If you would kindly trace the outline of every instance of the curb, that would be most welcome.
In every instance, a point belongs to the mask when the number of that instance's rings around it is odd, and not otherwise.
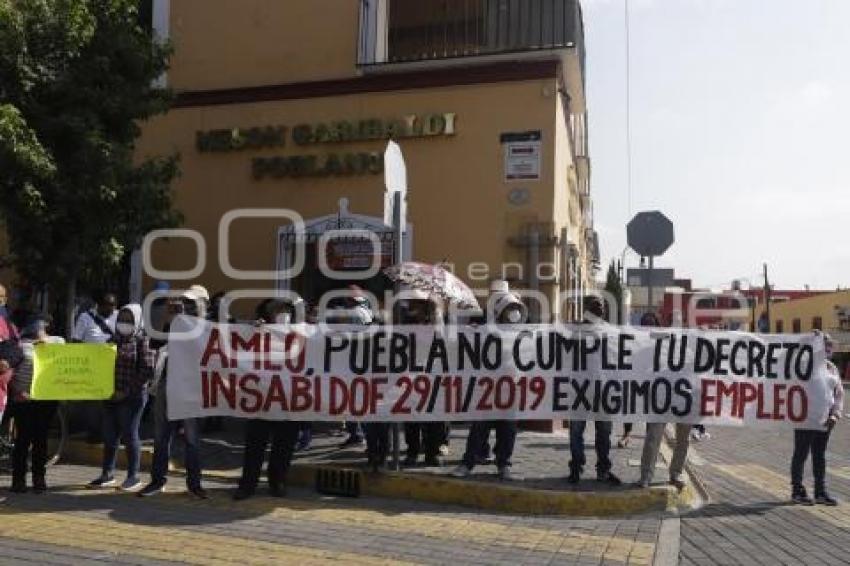
[[[661,486],[644,489],[628,489],[603,493],[531,489],[520,486],[400,472],[371,473],[360,469],[342,466],[303,464],[295,462],[288,472],[287,483],[292,486],[315,488],[319,473],[345,472],[359,487],[360,495],[471,507],[483,510],[520,514],[582,516],[613,516],[632,515],[654,511],[665,511],[692,506],[695,493],[687,488],[680,493],[671,487]],[[101,446],[70,439],[63,452],[62,461],[68,463],[99,466],[102,458]],[[204,470],[203,478],[232,484],[239,480],[238,470]],[[143,447],[141,461],[142,468],[149,468],[152,458],[151,447]],[[186,473],[172,461],[169,470],[180,475]],[[125,463],[123,450],[119,456],[119,463]]]

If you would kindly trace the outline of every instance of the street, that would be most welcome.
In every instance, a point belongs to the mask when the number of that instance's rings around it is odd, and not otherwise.
[[[309,490],[291,490],[289,498],[277,500],[263,495],[238,504],[231,501],[232,484],[206,482],[212,497],[207,502],[188,498],[180,478],[173,478],[166,495],[145,500],[113,490],[93,491],[79,487],[96,475],[96,467],[61,465],[50,469],[51,492],[46,495],[10,495],[0,509],[0,563],[82,564],[95,560],[115,564],[243,564],[343,562],[357,564],[668,564],[670,551],[678,546],[680,564],[850,564],[850,505],[843,503],[836,508],[791,506],[788,502],[787,466],[791,449],[791,432],[714,427],[711,440],[695,444],[692,463],[710,491],[711,503],[681,515],[656,513],[624,518],[589,518],[526,516],[478,512],[474,509],[377,498],[348,499],[320,496]],[[829,480],[832,493],[843,501],[850,499],[850,437],[839,427],[830,450]]]

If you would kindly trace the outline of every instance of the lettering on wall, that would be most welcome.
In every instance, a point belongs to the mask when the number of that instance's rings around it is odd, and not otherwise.
[[[392,139],[421,138],[455,135],[457,117],[455,113],[412,114],[398,118],[384,119],[343,120],[317,123],[303,123],[290,127],[283,125],[243,128],[219,129],[196,132],[196,149],[202,153],[224,153],[285,148],[288,142],[299,148],[323,144],[367,142]],[[323,176],[343,176],[361,174],[379,174],[383,172],[383,151],[346,151],[315,155],[295,155],[263,157],[254,157],[251,161],[251,172],[254,179]]]

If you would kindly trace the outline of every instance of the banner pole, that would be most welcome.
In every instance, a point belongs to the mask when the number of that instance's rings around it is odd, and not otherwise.
[[[394,263],[399,264],[403,261],[403,250],[402,213],[402,200],[403,196],[401,192],[395,191],[393,194],[393,232],[395,244],[394,249]],[[397,422],[392,424],[392,462],[391,469],[395,471],[400,471],[400,426]]]

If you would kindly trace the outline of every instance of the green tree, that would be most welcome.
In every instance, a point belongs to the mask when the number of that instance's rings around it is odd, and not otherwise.
[[[171,47],[160,44],[140,21],[136,0],[0,0],[0,209],[9,239],[11,265],[32,284],[65,290],[66,321],[69,325],[78,283],[104,279],[102,275],[116,271],[126,253],[138,246],[148,230],[179,224],[181,215],[172,209],[172,181],[178,172],[176,155],[136,160],[133,147],[141,131],[138,123],[168,109],[172,94],[154,82],[166,69]]]
[[[611,322],[616,324],[624,322],[623,319],[623,289],[620,278],[618,269],[615,260],[612,260],[609,266],[606,277],[605,290],[607,292],[614,296],[617,302],[617,320],[611,320]]]

